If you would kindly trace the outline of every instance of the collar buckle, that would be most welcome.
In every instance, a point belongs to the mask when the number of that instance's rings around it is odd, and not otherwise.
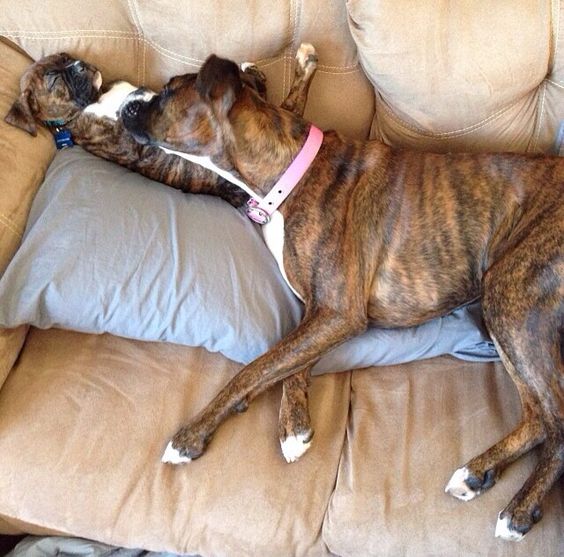
[[[323,132],[315,126],[311,124],[308,136],[302,148],[295,158],[270,191],[262,200],[253,198],[248,201],[246,212],[250,219],[260,224],[267,224],[270,220],[272,215],[287,198],[310,167],[314,160],[323,142]]]
[[[254,198],[250,198],[247,203],[246,212],[248,218],[257,223],[262,225],[266,224],[270,221],[271,217],[268,212],[258,206],[258,201]]]

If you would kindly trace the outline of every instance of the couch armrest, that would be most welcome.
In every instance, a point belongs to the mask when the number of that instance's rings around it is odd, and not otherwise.
[[[0,275],[3,273],[21,241],[32,201],[55,151],[53,141],[48,131],[41,129],[35,138],[23,131],[5,123],[4,118],[19,93],[19,79],[32,60],[4,41],[0,41],[0,220]]]
[[[50,134],[42,129],[35,138],[20,130],[5,123],[4,118],[19,93],[19,79],[26,67],[31,63],[31,59],[2,39],[0,43],[0,276],[2,275],[20,244],[32,201],[55,151]],[[27,327],[23,326],[12,330],[0,330],[0,388],[6,378],[18,355],[25,339]]]

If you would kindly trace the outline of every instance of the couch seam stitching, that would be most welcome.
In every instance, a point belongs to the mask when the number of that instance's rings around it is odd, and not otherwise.
[[[521,97],[514,102],[491,115],[481,121],[466,127],[451,131],[434,133],[422,129],[405,121],[399,116],[384,102],[379,103],[382,108],[394,119],[404,127],[421,135],[426,137],[440,139],[448,139],[452,137],[460,137],[482,128],[492,121],[497,119],[517,105],[521,101],[523,97]]]
[[[83,33],[85,34],[69,34],[58,36],[44,36],[22,37],[31,40],[45,40],[57,38],[57,39],[68,38],[107,38],[123,40],[137,40],[139,37],[135,35],[128,36],[106,35]],[[6,34],[4,36],[8,37],[19,38],[17,36],[13,35]]]
[[[105,38],[123,40],[133,40],[137,39],[169,59],[197,67],[201,66],[205,61],[204,59],[194,58],[177,53],[135,32],[114,30],[89,30],[55,31],[11,31],[0,28],[0,33],[7,37],[24,38],[31,40],[41,40],[71,38]],[[341,66],[318,64],[317,72],[333,75],[355,73],[360,71],[360,63]],[[267,67],[284,59],[284,55],[267,56],[253,62],[257,65]],[[144,50],[143,57],[147,56]],[[146,76],[146,70],[142,75]]]
[[[564,83],[561,83],[547,78],[545,81],[559,88],[560,88],[564,89]]]
[[[127,0],[128,9],[131,16],[133,25],[134,25],[136,31],[137,49],[137,64],[136,62],[137,70],[137,84],[141,85],[140,81],[141,79],[141,66],[140,45],[140,41],[142,41],[142,36],[136,10],[133,4],[133,0]]]
[[[141,69],[140,76],[140,83],[138,79],[139,84],[143,86],[145,85],[146,73],[145,65],[146,61],[146,46],[147,42],[145,38],[142,24],[138,9],[137,8],[137,0],[128,0],[128,4],[130,4],[130,8],[134,19],[134,23],[138,34],[138,37],[142,45],[140,45],[141,50],[141,54],[140,58],[139,65]]]
[[[54,38],[58,35],[69,36],[81,36],[82,33],[94,33],[105,34],[109,33],[114,34],[120,34],[135,37],[137,33],[130,31],[113,30],[103,29],[76,29],[64,31],[62,30],[51,31],[47,30],[8,30],[0,28],[0,34],[4,34],[12,36],[43,35],[47,36],[51,34]]]
[[[23,238],[23,231],[20,231],[18,226],[6,215],[4,213],[0,213],[0,221],[5,227],[5,228],[9,230],[15,235],[19,238]]]
[[[542,87],[542,92],[540,102],[540,106],[536,129],[533,134],[533,140],[532,147],[533,151],[537,151],[539,141],[542,124],[544,117],[545,105],[545,101],[547,86],[545,82],[543,82]]]

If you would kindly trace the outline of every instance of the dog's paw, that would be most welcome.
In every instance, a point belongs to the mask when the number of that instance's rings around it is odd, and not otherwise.
[[[283,439],[280,439],[281,450],[286,461],[289,463],[295,462],[301,458],[307,451],[311,445],[313,434],[313,430],[309,430],[305,432],[289,435]]]
[[[245,75],[244,80],[252,86],[261,96],[266,97],[266,81],[267,83],[266,75],[258,67],[258,66],[251,62],[244,62],[239,65],[241,70]]]
[[[521,541],[525,535],[512,527],[510,519],[506,516],[502,518],[500,513],[496,524],[495,533],[495,537],[510,541]]]
[[[302,43],[298,49],[296,56],[297,66],[296,71],[301,74],[306,76],[306,78],[310,77],[317,68],[318,58],[315,48],[309,43]]]
[[[207,446],[208,442],[210,436],[202,429],[202,430],[196,425],[185,427],[179,430],[167,446],[161,459],[162,463],[179,464],[188,463],[200,457],[204,452]]]
[[[462,501],[470,501],[491,487],[495,484],[495,472],[491,470],[486,471],[482,478],[474,474],[466,467],[462,467],[455,471],[445,488],[445,492]]]
[[[542,519],[542,511],[539,505],[534,505],[523,508],[518,507],[511,511],[512,503],[503,511],[499,513],[495,531],[495,536],[505,540],[514,541],[521,541],[534,525]]]
[[[162,463],[177,464],[181,464],[191,462],[191,458],[182,455],[179,449],[175,448],[172,441],[168,443],[161,459]]]

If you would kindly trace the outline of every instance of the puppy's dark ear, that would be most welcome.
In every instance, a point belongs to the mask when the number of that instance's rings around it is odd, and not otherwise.
[[[35,102],[31,90],[27,90],[22,92],[19,98],[14,103],[4,119],[8,123],[24,130],[34,136],[37,136],[37,128],[33,113],[33,109]]]
[[[230,110],[243,86],[240,76],[240,71],[238,66],[234,62],[211,55],[206,61],[198,74],[196,81],[196,88],[202,97],[214,103],[218,103],[219,108],[226,113]]]

